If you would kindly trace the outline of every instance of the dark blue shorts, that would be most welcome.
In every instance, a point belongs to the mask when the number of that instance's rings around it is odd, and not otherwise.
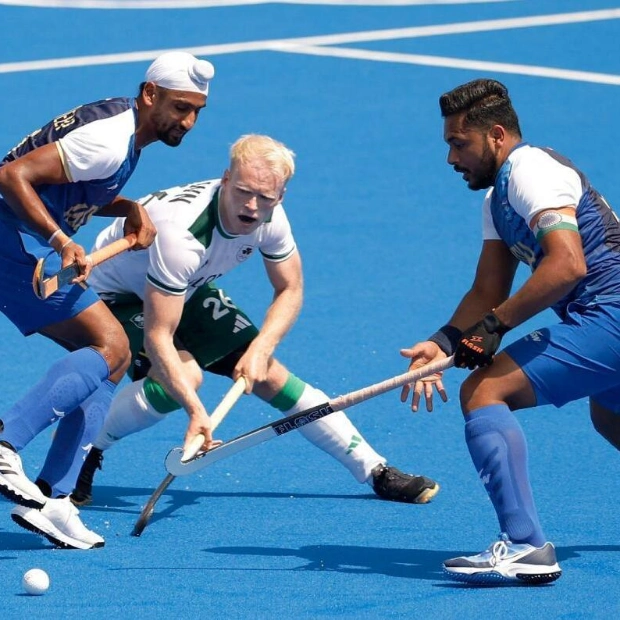
[[[61,259],[52,248],[37,237],[17,230],[13,227],[0,219],[0,311],[25,335],[32,334],[47,326],[73,317],[99,300],[98,295],[91,289],[86,290],[76,285],[64,287],[44,301],[37,298],[33,291],[32,280],[35,266],[39,258],[46,258],[45,269],[46,278],[61,269]]]
[[[576,303],[569,304],[567,317],[564,321],[535,331],[507,346],[504,350],[520,367],[529,379],[535,392],[538,405],[552,404],[558,407],[580,398],[589,397],[604,407],[620,414],[620,301],[584,305]]]

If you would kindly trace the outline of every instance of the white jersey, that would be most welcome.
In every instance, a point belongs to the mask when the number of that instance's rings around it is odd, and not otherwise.
[[[509,168],[508,174],[507,199],[509,204],[528,225],[534,216],[542,210],[556,209],[570,205],[577,206],[584,192],[581,180],[577,171],[554,158],[544,150],[525,144],[510,153],[504,168]],[[492,188],[487,192],[483,206],[483,238],[489,240],[502,239],[495,227],[491,213],[491,201],[496,188]]]
[[[158,232],[153,244],[147,250],[122,253],[96,267],[89,278],[89,284],[105,299],[107,293],[134,293],[143,299],[146,282],[172,295],[185,295],[187,300],[199,286],[215,280],[246,260],[258,249],[265,260],[277,262],[287,260],[297,249],[288,220],[281,203],[275,207],[269,220],[260,225],[254,232],[246,235],[232,235],[225,230],[221,220],[218,203],[221,181],[217,179],[172,188],[151,194],[141,199]],[[125,218],[118,218],[98,235],[93,250],[98,249],[122,237]]]

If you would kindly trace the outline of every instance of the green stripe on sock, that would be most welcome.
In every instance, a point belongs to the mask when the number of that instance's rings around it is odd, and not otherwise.
[[[299,400],[305,388],[305,383],[294,375],[290,373],[285,384],[278,394],[271,400],[269,404],[280,411],[285,412],[291,409]]]
[[[160,384],[148,377],[144,380],[144,393],[149,404],[159,413],[164,414],[169,413],[182,407],[168,395]]]

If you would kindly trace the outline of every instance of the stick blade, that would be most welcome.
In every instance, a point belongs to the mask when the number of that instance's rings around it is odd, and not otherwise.
[[[172,475],[168,474],[153,493],[145,505],[138,519],[134,525],[131,535],[139,538],[149,523],[151,518],[154,513],[154,509],[157,502],[173,481],[175,477]]]
[[[54,293],[64,286],[70,284],[74,278],[78,276],[79,272],[77,266],[74,264],[67,266],[48,278],[44,278],[45,259],[39,259],[35,268],[33,276],[33,289],[35,294],[39,299],[44,300],[48,298]]]
[[[134,525],[134,527],[131,533],[131,536],[136,537],[140,537],[149,523],[152,516],[154,512],[154,506],[151,506],[149,510],[143,510],[140,516]]]

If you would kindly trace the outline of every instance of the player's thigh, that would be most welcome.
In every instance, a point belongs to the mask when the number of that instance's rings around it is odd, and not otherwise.
[[[588,306],[570,304],[566,320],[532,332],[503,349],[524,372],[532,386],[537,405],[552,404],[558,407],[579,399],[617,389],[620,385],[620,304],[608,303]]]
[[[236,362],[235,358],[220,371],[216,366],[237,352],[236,361],[240,357],[250,343],[258,334],[258,330],[249,318],[223,291],[210,284],[206,284],[199,288],[192,296],[185,305],[179,325],[175,334],[184,348],[190,353],[202,369],[229,376]]]
[[[0,311],[25,335],[43,331],[50,326],[64,323],[72,319],[99,301],[99,297],[90,289],[84,289],[79,286],[67,286],[57,291],[45,300],[41,300],[35,295],[32,284],[34,269],[38,259],[45,258],[45,272],[43,276],[48,277],[60,269],[62,260],[49,246],[41,244],[37,237],[18,232],[0,221],[0,292]],[[78,344],[78,336],[72,337],[71,333],[65,333],[66,347],[71,348],[71,343]],[[55,331],[62,332],[62,326]]]
[[[620,385],[604,392],[591,396],[590,401],[590,415],[592,423],[596,431],[611,442],[618,449],[620,449]]]
[[[461,406],[464,413],[468,413],[478,408],[499,402],[506,403],[512,411],[533,406],[535,402],[534,392],[528,378],[510,356],[503,352],[496,356],[492,365],[484,368],[480,368],[471,373],[463,383],[461,387],[460,396]]]
[[[115,357],[128,358],[128,340],[121,326],[107,307],[100,299],[85,308],[76,315],[59,322],[49,325],[39,330],[40,333],[51,338],[57,342],[70,344],[72,348],[80,348],[90,346],[97,348]]]
[[[150,368],[150,363],[144,352],[144,320],[143,301],[135,294],[109,294],[105,293],[105,303],[122,328],[128,339],[131,358],[131,363],[128,370],[129,377],[134,380],[146,377]]]

